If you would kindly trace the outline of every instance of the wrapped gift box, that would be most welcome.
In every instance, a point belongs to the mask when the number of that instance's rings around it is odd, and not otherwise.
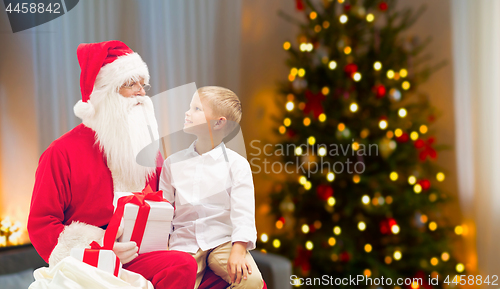
[[[118,258],[112,250],[96,249],[74,248],[71,251],[70,255],[78,260],[83,262],[114,275],[118,278],[120,276],[122,265]]]
[[[171,222],[173,218],[174,210],[173,206],[167,202],[146,201],[150,205],[150,209],[143,237],[139,249],[139,254],[161,250],[168,250],[168,242],[171,229]],[[136,218],[139,210],[139,206],[131,203],[125,205],[123,217],[124,225],[123,235],[119,239],[120,242],[130,241],[134,227],[136,224]]]

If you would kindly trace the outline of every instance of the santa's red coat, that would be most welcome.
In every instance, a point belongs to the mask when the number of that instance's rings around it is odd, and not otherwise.
[[[95,132],[91,129],[81,124],[53,142],[41,156],[36,174],[36,178],[32,197],[30,213],[28,221],[28,230],[31,241],[37,251],[44,260],[48,262],[50,256],[58,241],[58,237],[64,229],[74,221],[81,222],[102,228],[106,227],[113,213],[113,180],[104,156],[95,140]],[[157,190],[160,165],[157,169],[157,174],[148,181],[153,190]],[[218,284],[211,288],[225,288],[228,284],[218,277],[209,280]],[[139,267],[143,270],[150,272],[158,268],[156,264],[150,262]],[[176,258],[182,257],[182,254],[175,254]],[[179,278],[181,272],[175,272]]]

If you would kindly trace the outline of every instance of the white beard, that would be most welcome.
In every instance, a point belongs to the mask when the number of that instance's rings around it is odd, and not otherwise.
[[[108,94],[101,97],[94,98],[100,91],[94,91],[92,98],[101,100],[97,103],[93,103],[95,110],[95,116],[83,120],[84,125],[88,126],[96,132],[96,141],[107,159],[107,165],[112,174],[114,188],[114,192],[137,192],[142,190],[145,186],[147,179],[155,173],[155,166],[158,149],[158,128],[154,113],[153,102],[146,96],[124,97],[117,92],[101,92]],[[155,148],[148,149],[149,154],[145,157],[141,155],[141,164],[154,164],[147,167],[138,164],[136,157],[141,150],[152,143]]]

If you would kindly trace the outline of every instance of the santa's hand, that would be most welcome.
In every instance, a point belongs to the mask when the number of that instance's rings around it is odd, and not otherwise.
[[[126,264],[134,259],[138,256],[138,248],[136,242],[131,241],[129,242],[115,242],[113,247],[113,251],[120,260],[122,264]]]

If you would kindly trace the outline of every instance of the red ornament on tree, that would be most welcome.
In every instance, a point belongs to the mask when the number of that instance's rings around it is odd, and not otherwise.
[[[432,136],[425,141],[421,139],[416,140],[414,144],[414,145],[417,149],[421,149],[420,153],[419,154],[419,158],[421,161],[425,161],[429,156],[432,160],[437,158],[437,153],[435,149],[432,146],[435,140]]]
[[[350,260],[350,256],[348,252],[345,251],[341,253],[339,257],[340,261],[344,262],[348,262]]]
[[[379,9],[382,11],[386,11],[388,8],[388,4],[385,2],[381,2],[379,5]]]
[[[381,221],[380,224],[380,230],[382,234],[390,234],[392,231],[392,227],[395,225],[397,225],[397,222],[392,218],[388,218],[386,219]]]
[[[309,90],[308,89],[305,93],[307,100],[307,102],[304,109],[304,114],[310,114],[308,113],[313,112],[313,116],[317,119],[324,111],[323,107],[321,102],[325,99],[325,95],[324,95],[320,92],[316,93],[318,94],[314,94]]]
[[[344,71],[348,76],[352,78],[355,72],[356,73],[358,69],[357,64],[351,63],[349,64],[348,64],[344,67]]]
[[[306,250],[300,246],[297,247],[297,252],[296,257],[293,261],[294,266],[299,267],[301,268],[304,275],[308,274],[310,270],[311,266],[309,261],[312,254],[312,252],[308,250]]]
[[[321,200],[326,201],[331,197],[333,196],[333,188],[327,185],[319,185],[316,190],[318,196]]]
[[[396,137],[396,141],[400,142],[401,143],[407,142],[409,140],[409,136],[408,133],[404,132],[403,134],[402,132],[402,135],[398,137]]]
[[[296,9],[299,11],[303,11],[305,7],[304,8],[304,4],[302,0],[296,0]]]
[[[419,183],[423,190],[428,190],[430,188],[431,184],[429,180],[425,179],[423,180],[421,180],[417,183]]]
[[[286,133],[289,138],[293,138],[296,134],[296,132],[292,129],[288,129]]]
[[[345,6],[344,4],[344,11],[347,12],[351,9],[351,5],[350,4],[346,4]]]
[[[376,95],[377,98],[381,98],[385,96],[386,92],[386,88],[382,84],[378,84],[373,87],[373,90]]]

